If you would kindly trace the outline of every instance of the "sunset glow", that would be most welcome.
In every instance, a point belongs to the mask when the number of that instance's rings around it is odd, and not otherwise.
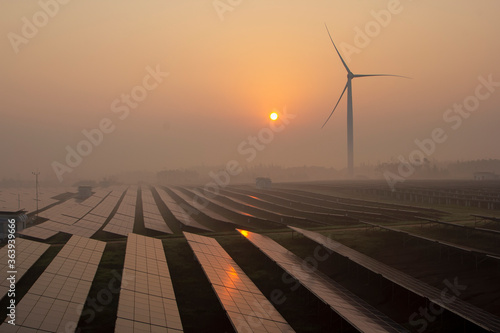
[[[2,130],[3,154],[12,157],[0,164],[0,174],[7,179],[32,179],[32,170],[39,168],[41,181],[72,184],[81,179],[102,179],[116,174],[192,168],[204,165],[218,167],[238,157],[242,168],[271,164],[285,167],[303,165],[342,169],[347,167],[347,90],[324,130],[320,128],[333,109],[346,83],[346,72],[325,28],[325,23],[344,60],[353,73],[402,75],[413,79],[384,77],[353,80],[355,165],[385,163],[401,155],[408,160],[417,140],[427,140],[434,128],[442,128],[448,140],[433,151],[432,160],[449,161],[500,157],[494,142],[500,141],[497,129],[500,100],[496,84],[479,89],[483,94],[476,112],[452,110],[455,103],[463,104],[483,81],[500,82],[500,45],[495,38],[500,22],[495,15],[500,11],[500,2],[490,1],[478,3],[464,0],[437,2],[402,1],[397,7],[393,1],[298,2],[257,0],[249,2],[215,1],[226,5],[214,8],[210,1],[150,2],[123,2],[112,0],[104,5],[95,1],[86,2],[77,9],[62,4],[52,18],[37,2],[5,2],[0,13],[2,40],[1,86]],[[245,138],[257,136],[269,124],[274,125],[273,140],[261,151],[262,142],[239,145]],[[21,136],[14,136],[21,122],[26,129]],[[260,137],[271,141],[265,130]],[[48,16],[47,23],[36,20]],[[209,182],[208,171],[202,173]],[[90,16],[93,24],[86,27]]]

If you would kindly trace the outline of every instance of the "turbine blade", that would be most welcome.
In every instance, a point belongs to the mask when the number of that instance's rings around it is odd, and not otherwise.
[[[347,88],[349,83],[346,83],[344,89],[331,113],[324,123],[321,128],[323,128],[329,120],[333,114],[337,107],[345,92]]]
[[[398,77],[410,79],[412,78],[408,77],[399,75],[385,74],[356,74],[352,76],[354,77],[352,78],[369,77],[386,76],[394,77]]]
[[[334,47],[342,62],[344,66],[348,73],[352,73],[351,72],[349,68],[342,57],[335,44],[333,40],[326,24],[325,22],[325,26],[331,41]]]

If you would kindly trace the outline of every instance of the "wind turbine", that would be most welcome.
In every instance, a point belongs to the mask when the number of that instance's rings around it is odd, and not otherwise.
[[[326,24],[325,24],[328,34],[333,45],[341,61],[347,72],[347,82],[341,95],[334,108],[321,128],[323,128],[329,120],[333,114],[344,94],[347,89],[347,135],[348,165],[348,169],[349,175],[352,179],[354,173],[353,168],[353,115],[352,92],[352,79],[357,78],[365,77],[388,76],[408,78],[404,76],[385,74],[355,74],[351,71],[342,57],[335,44],[333,40]]]

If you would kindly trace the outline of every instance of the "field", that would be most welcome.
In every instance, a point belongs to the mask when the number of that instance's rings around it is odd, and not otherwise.
[[[235,328],[192,248],[182,231],[214,238],[258,288],[296,332],[355,332],[360,330],[310,290],[297,276],[293,277],[235,228],[243,229],[267,236],[301,259],[303,270],[328,278],[370,306],[375,308],[401,327],[413,332],[493,331],[500,315],[500,224],[500,183],[466,182],[406,182],[395,192],[388,191],[383,182],[332,182],[275,184],[269,189],[258,189],[249,185],[237,185],[207,190],[202,188],[140,185],[137,189],[136,203],[131,232],[160,239],[163,245],[183,329],[187,332],[233,332]],[[113,332],[119,309],[120,290],[128,237],[104,230],[120,211],[120,204],[126,196],[124,191],[110,215],[91,238],[106,242],[106,247],[98,266],[77,326],[80,332]],[[445,309],[385,274],[368,269],[363,261],[328,249],[287,226],[310,230],[325,236],[359,253],[359,259],[368,257],[384,267],[389,267],[441,293]],[[45,240],[51,246],[17,283],[18,303],[72,235],[62,232]],[[163,220],[172,233],[155,231],[146,226],[146,203],[141,200],[146,190],[151,190],[152,197]],[[487,313],[485,321],[478,323],[463,304]],[[4,310],[9,300],[4,296],[0,304]]]

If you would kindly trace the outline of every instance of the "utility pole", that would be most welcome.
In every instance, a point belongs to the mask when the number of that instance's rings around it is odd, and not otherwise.
[[[40,172],[36,171],[38,172],[32,172],[33,176],[34,174],[36,178],[36,218],[38,219],[39,200],[38,197],[39,192],[38,191],[38,177],[40,173]]]

